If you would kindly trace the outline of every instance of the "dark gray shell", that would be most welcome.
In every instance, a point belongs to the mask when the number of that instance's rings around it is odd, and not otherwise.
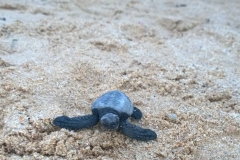
[[[111,108],[115,110],[121,114],[121,113],[125,113],[129,115],[130,116],[132,115],[134,107],[130,99],[122,92],[118,90],[113,90],[115,91],[111,91],[104,94],[100,97],[94,101],[91,107],[92,111],[94,109],[102,109],[107,107]]]

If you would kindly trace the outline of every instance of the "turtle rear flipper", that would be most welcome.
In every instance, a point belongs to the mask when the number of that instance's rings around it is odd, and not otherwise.
[[[132,124],[127,121],[122,121],[120,124],[120,132],[129,137],[133,139],[144,141],[153,140],[157,138],[157,134],[153,131],[149,129],[144,129],[136,125]]]
[[[60,116],[54,119],[53,122],[54,125],[60,127],[60,128],[64,128],[70,130],[79,130],[85,128],[90,128],[97,124],[99,120],[98,116],[94,114],[95,115],[89,115],[74,117],[70,118],[67,116]]]
[[[132,108],[134,109],[132,114],[131,117],[136,120],[140,120],[142,117],[142,112],[140,111],[141,110],[136,107]]]

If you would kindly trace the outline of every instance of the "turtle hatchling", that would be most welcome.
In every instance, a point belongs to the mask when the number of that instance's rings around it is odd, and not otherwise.
[[[136,120],[140,120],[142,117],[142,112],[132,104],[131,100],[122,92],[118,90],[114,90],[106,93],[94,101],[91,107],[92,114],[81,116],[71,118],[67,116],[59,116],[53,120],[53,125],[70,130],[80,130],[80,129],[93,127],[95,125],[100,121],[100,124],[105,128],[111,130],[119,130],[123,134],[133,139],[144,141],[153,140],[157,138],[157,134],[153,131],[149,129],[145,129],[138,126],[130,123],[127,119],[131,117]]]

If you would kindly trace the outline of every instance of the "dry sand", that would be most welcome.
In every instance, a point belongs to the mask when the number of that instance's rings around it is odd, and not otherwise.
[[[240,155],[240,11],[240,4],[238,0],[188,0],[184,1],[176,0],[148,0],[144,1],[130,0],[115,1],[111,0],[20,0],[0,0],[0,151],[0,159],[168,159],[239,159]],[[131,122],[155,130],[158,136],[157,140],[146,142],[132,140],[117,132],[110,132],[103,129],[98,125],[91,129],[75,132],[57,128],[51,125],[52,118],[61,115],[75,116],[91,113],[90,107],[93,100],[105,92],[115,89],[119,89],[125,92],[137,107],[141,109],[144,115],[142,120]],[[177,119],[169,119],[169,114],[177,114]]]

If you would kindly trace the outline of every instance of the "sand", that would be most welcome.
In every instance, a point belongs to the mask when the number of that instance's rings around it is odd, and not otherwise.
[[[73,0],[10,0],[6,1],[0,0],[0,7],[0,159],[120,159],[187,159],[239,159],[240,155],[240,18],[240,3],[236,0],[214,0],[210,1],[200,0],[175,1],[171,0],[149,0],[145,1],[129,0],[114,1],[106,0],[95,1]],[[133,123],[154,130],[158,136],[157,140],[145,142],[133,140],[117,132],[106,131],[100,125],[76,132],[60,129],[52,125],[52,120],[59,115],[78,116],[91,113],[90,107],[93,100],[106,92],[115,89],[123,90],[143,113],[143,118],[139,121],[129,120]]]

